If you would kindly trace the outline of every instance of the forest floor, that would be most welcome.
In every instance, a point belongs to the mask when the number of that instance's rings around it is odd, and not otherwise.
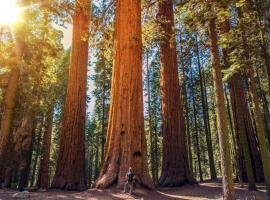
[[[191,200],[222,199],[222,192],[221,183],[213,182],[205,182],[194,185],[187,185],[182,187],[172,188],[159,188],[155,191],[151,191],[139,189],[135,190],[134,194],[131,196],[125,194],[119,189],[109,189],[105,190],[91,189],[87,191],[83,192],[68,192],[55,190],[51,190],[47,192],[30,192],[30,198],[26,199],[37,200],[137,200]],[[246,188],[241,188],[236,183],[235,188],[237,199],[244,200],[267,200],[266,192],[263,186],[258,186],[258,191],[254,192],[250,192]],[[15,198],[11,197],[18,191],[3,189],[5,190],[0,190],[0,200],[11,200]]]

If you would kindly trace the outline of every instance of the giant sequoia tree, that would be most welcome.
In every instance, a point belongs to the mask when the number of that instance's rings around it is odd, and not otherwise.
[[[144,130],[143,103],[142,88],[142,57],[141,4],[141,0],[116,0],[116,24],[115,47],[114,63],[113,70],[111,92],[111,100],[108,129],[107,134],[107,140],[105,146],[105,155],[101,171],[98,179],[95,185],[98,188],[105,188],[114,184],[123,185],[125,181],[127,169],[131,166],[136,176],[139,184],[146,187],[152,188],[153,186],[148,170],[147,162],[146,141]]]
[[[191,175],[188,162],[188,158],[185,141],[185,129],[183,113],[183,109],[180,96],[180,87],[178,75],[177,63],[176,48],[173,29],[174,25],[173,2],[172,0],[162,1],[159,4],[159,10],[158,14],[160,23],[165,35],[160,43],[161,57],[161,79],[162,101],[163,135],[163,160],[162,173],[158,183],[162,186],[177,186],[193,181]]]
[[[69,72],[69,78],[66,98],[62,130],[61,131],[60,148],[56,172],[52,183],[52,187],[70,190],[86,190],[85,163],[85,149],[84,144],[86,108],[86,91],[87,77],[88,55],[88,35],[90,7],[90,0],[84,0],[82,1],[77,1],[76,8],[73,18],[73,35],[71,55],[71,60]]]

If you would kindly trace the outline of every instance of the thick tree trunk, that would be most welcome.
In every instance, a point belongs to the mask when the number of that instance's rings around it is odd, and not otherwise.
[[[226,112],[226,109],[222,79],[220,59],[219,51],[218,46],[218,39],[216,29],[215,20],[210,18],[209,25],[209,29],[211,44],[211,52],[212,58],[213,74],[215,99],[216,105],[217,125],[219,138],[219,142],[220,150],[222,175],[223,187],[223,194],[225,200],[234,200],[235,198],[233,187],[232,168],[232,163],[230,157],[230,149],[228,124],[228,120]]]
[[[153,184],[150,177],[147,162],[147,157],[146,140],[144,132],[143,106],[142,85],[142,60],[141,15],[141,0],[116,0],[116,23],[115,50],[111,94],[111,99],[109,123],[105,148],[105,157],[99,177],[95,185],[98,188],[107,188],[114,184],[119,186],[123,186],[126,179],[126,173],[131,166],[136,176],[137,183],[148,188],[153,188]]]
[[[230,93],[232,104],[232,108],[234,116],[234,120],[235,130],[236,134],[238,134],[240,143],[242,148],[246,167],[249,185],[249,189],[251,190],[255,190],[256,189],[255,180],[253,172],[253,168],[251,159],[251,155],[249,147],[248,140],[245,127],[245,122],[244,117],[242,117],[244,112],[242,111],[244,110],[243,99],[241,98],[245,98],[243,88],[238,87],[240,86],[241,76],[238,72],[232,78],[230,82]]]
[[[42,153],[40,161],[40,164],[36,186],[38,188],[46,189],[49,188],[49,169],[50,153],[51,141],[53,125],[53,105],[50,105],[48,109],[48,110],[46,118],[45,131],[43,136]]]
[[[56,171],[52,184],[52,188],[58,188],[68,190],[85,190],[87,187],[85,172],[85,131],[86,109],[87,72],[88,60],[88,35],[90,8],[90,0],[83,0],[81,1],[77,1],[76,6],[76,10],[73,17],[73,35],[71,55],[71,60],[69,72],[69,78],[66,98],[63,122],[60,139],[60,145],[59,154]]]
[[[173,30],[174,25],[173,6],[173,1],[171,0],[159,2],[159,8],[158,15],[161,27],[165,34],[163,39],[160,44],[161,56],[161,80],[162,102],[163,139],[163,163],[161,176],[159,180],[160,186],[178,186],[187,183],[194,182],[194,181],[189,168],[188,156],[186,147],[185,136],[185,127],[183,113],[183,109],[181,103],[180,88],[177,65],[176,48]]]
[[[261,159],[255,131],[252,124],[252,120],[250,115],[247,100],[247,98],[244,91],[245,90],[244,83],[241,76],[237,74],[236,73],[236,77],[232,77],[230,84],[231,90],[231,97],[232,101],[234,118],[234,122],[236,130],[236,134],[240,134],[239,126],[241,126],[241,125],[237,123],[244,123],[243,131],[242,129],[241,129],[247,137],[248,141],[247,146],[250,150],[249,150],[252,162],[253,169],[255,177],[256,182],[262,182],[264,181],[264,177]],[[241,107],[236,107],[236,102],[241,102]],[[242,149],[241,144],[240,144],[239,148]]]
[[[11,70],[9,78],[8,85],[8,86],[6,90],[3,106],[3,112],[1,121],[0,140],[0,184],[1,184],[4,174],[4,157],[7,152],[7,150],[9,142],[11,135],[12,118],[15,105],[15,100],[19,81],[20,73],[19,67],[15,67]]]

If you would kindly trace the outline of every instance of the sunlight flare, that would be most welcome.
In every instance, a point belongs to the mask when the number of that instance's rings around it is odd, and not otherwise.
[[[19,20],[20,9],[16,6],[16,1],[14,0],[0,0],[0,25],[11,25],[15,23]]]

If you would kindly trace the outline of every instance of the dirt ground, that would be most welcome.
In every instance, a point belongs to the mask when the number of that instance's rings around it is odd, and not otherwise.
[[[155,191],[151,191],[147,190],[137,189],[132,196],[125,194],[119,189],[114,188],[114,189],[101,190],[93,189],[83,192],[70,192],[54,190],[51,190],[47,192],[30,192],[30,200],[135,200],[133,199],[142,200],[191,200],[222,199],[222,194],[221,183],[206,182],[208,183],[201,183],[197,185],[187,185],[182,187],[172,188],[159,188]],[[258,191],[254,192],[250,192],[245,188],[240,188],[239,185],[235,185],[235,188],[237,199],[244,200],[270,200],[266,195],[266,192],[263,186],[258,186]],[[0,200],[8,200],[15,199],[11,196],[18,191],[2,189],[0,192]]]

